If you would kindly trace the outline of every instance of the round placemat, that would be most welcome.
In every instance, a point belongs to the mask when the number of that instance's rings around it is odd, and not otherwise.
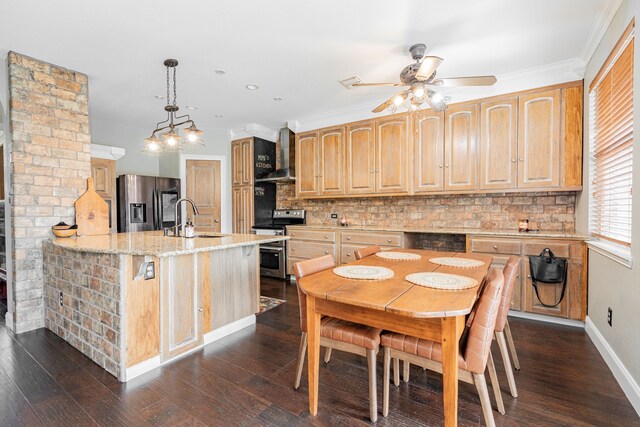
[[[476,280],[465,276],[444,273],[430,272],[413,273],[405,277],[405,280],[417,285],[438,289],[449,290],[461,290],[475,287],[478,283]]]
[[[437,258],[433,258],[429,260],[432,263],[436,264],[450,267],[463,268],[474,268],[479,267],[485,264],[483,261],[473,259],[453,257],[439,257]]]
[[[376,253],[375,256],[388,260],[417,260],[421,259],[421,255],[412,253],[400,252],[396,252],[382,251]]]
[[[338,267],[333,270],[334,274],[343,277],[353,279],[376,280],[382,280],[390,278],[394,276],[394,272],[388,268],[375,266],[368,266],[348,265],[346,266]]]

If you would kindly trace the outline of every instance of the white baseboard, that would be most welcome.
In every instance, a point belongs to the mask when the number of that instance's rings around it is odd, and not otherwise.
[[[575,327],[584,328],[585,326],[584,322],[576,320],[561,318],[558,317],[518,311],[510,310],[508,315],[512,317],[527,319],[556,324]]]
[[[256,323],[256,315],[251,315],[219,328],[208,333],[203,336],[203,344],[167,361],[161,362],[160,355],[153,357],[126,369],[123,382],[129,381],[156,368],[172,362],[200,349],[206,345],[211,343]]]
[[[606,340],[588,316],[585,322],[585,330],[600,353],[635,410],[640,416],[640,387],[634,379]]]

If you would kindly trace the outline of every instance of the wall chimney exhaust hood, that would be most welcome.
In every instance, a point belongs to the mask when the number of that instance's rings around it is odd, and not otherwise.
[[[295,181],[295,134],[288,128],[281,128],[279,138],[280,146],[280,168],[266,176],[255,180],[257,182],[288,182]]]

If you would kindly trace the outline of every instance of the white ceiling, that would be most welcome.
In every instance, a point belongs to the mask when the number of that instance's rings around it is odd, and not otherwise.
[[[366,81],[397,81],[400,69],[412,62],[407,50],[412,43],[426,42],[429,54],[446,58],[438,72],[440,77],[489,74],[502,75],[583,56],[601,13],[612,0],[450,0],[438,2],[419,0],[325,0],[321,1],[277,0],[208,1],[204,0],[112,0],[103,2],[83,0],[0,0],[0,54],[12,50],[90,75],[90,109],[93,119],[151,128],[163,118],[163,101],[153,97],[165,92],[164,58],[178,58],[178,104],[199,106],[192,116],[203,130],[214,128],[236,129],[250,122],[276,129],[288,121],[382,101],[395,91],[391,88],[345,90],[337,81],[356,74]],[[246,83],[259,84],[259,91],[245,90]],[[225,76],[214,75],[215,68],[227,71]],[[283,97],[283,102],[273,101],[273,97]]]

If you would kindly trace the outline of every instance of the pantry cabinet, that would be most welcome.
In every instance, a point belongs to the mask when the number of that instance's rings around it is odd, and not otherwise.
[[[414,160],[413,167],[413,189],[414,193],[425,193],[443,191],[444,173],[444,113],[430,110],[424,110],[414,114],[412,118],[412,128],[414,133],[413,156]]]
[[[476,104],[465,105],[450,107],[445,113],[445,173],[444,186],[445,190],[472,190],[476,188],[476,163],[477,121],[478,109]]]
[[[409,118],[407,114],[402,114],[387,118],[376,120],[376,166],[375,173],[376,193],[380,194],[389,193],[408,193],[409,187],[409,175],[410,167],[408,147],[409,147],[408,130]]]
[[[517,98],[509,98],[501,100],[481,103],[480,122],[479,185],[480,189],[512,189],[517,187],[517,154],[518,150],[517,139],[517,118],[518,102]]]
[[[364,194],[373,194],[375,191],[375,122],[372,120],[365,121],[347,124],[346,129],[346,170],[347,194],[351,195]]]

